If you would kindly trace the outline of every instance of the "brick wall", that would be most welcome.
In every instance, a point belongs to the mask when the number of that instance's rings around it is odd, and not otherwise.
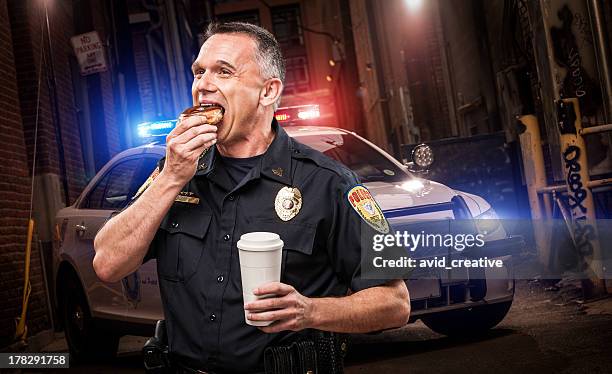
[[[115,80],[110,67],[111,63],[109,54],[110,50],[107,47],[107,64],[110,68],[105,72],[100,73],[101,93],[104,110],[104,122],[106,131],[108,152],[110,157],[121,151],[122,147],[120,139],[121,134],[115,114],[115,110],[113,86],[118,85],[118,82]],[[107,26],[106,20],[107,10],[103,1],[89,1],[90,9],[93,19],[94,29],[99,32],[101,40],[109,42],[110,29]],[[104,44],[109,45],[109,43]]]
[[[405,28],[405,37],[404,41],[406,68],[414,114],[415,123],[420,129],[423,142],[452,136],[452,130],[450,126],[449,105],[446,94],[444,75],[443,71],[444,67],[442,55],[443,43],[441,36],[441,29],[436,25],[437,9],[432,3],[426,2],[417,14],[410,13],[409,23]]]
[[[434,19],[435,15],[430,13],[430,18],[427,23],[425,34],[426,35],[427,57],[424,61],[424,69],[427,69],[428,84],[432,93],[428,96],[428,107],[430,110],[428,116],[431,116],[430,126],[432,139],[443,138],[452,136],[452,132],[449,126],[449,110],[445,92],[445,84],[443,72],[442,48],[444,48],[440,39],[439,30],[436,28]]]
[[[389,139],[384,123],[381,98],[384,93],[380,92],[377,75],[375,69],[382,68],[374,65],[374,54],[372,46],[373,41],[371,39],[372,33],[370,29],[376,26],[369,23],[368,16],[368,11],[365,0],[351,0],[350,5],[350,15],[352,23],[357,69],[359,75],[360,87],[359,94],[361,99],[365,122],[365,135],[368,139],[384,149],[390,152]]]
[[[138,24],[133,25],[132,38],[132,43],[134,54],[134,60],[136,68],[139,93],[141,98],[143,118],[146,121],[156,119],[155,117],[158,111],[154,99],[154,91],[152,77],[152,73],[149,61],[149,54],[147,49],[146,34],[146,26]]]
[[[14,320],[21,312],[25,251],[30,193],[30,183],[28,157],[20,107],[10,24],[6,2],[0,2],[0,76],[0,156],[3,161],[0,165],[0,347],[11,343],[15,328]],[[38,247],[34,244],[31,256],[31,292],[27,318],[28,334],[31,335],[50,326],[47,311],[47,305],[42,276]]]
[[[10,48],[14,51],[15,67],[19,84],[26,87],[37,87],[37,68],[41,54],[33,52],[41,49],[40,36],[32,39],[32,35],[40,35],[42,25],[41,21],[35,22],[27,16],[28,2],[9,1],[8,6],[11,15],[10,22],[14,46],[23,46],[23,48]],[[41,98],[39,112],[40,117],[38,132],[40,140],[38,144],[39,159],[37,163],[37,172],[44,172],[59,173],[58,148],[51,145],[57,143],[51,120],[52,116],[51,107],[47,90],[44,86],[41,92]],[[33,145],[34,133],[34,126],[36,110],[37,89],[26,90],[22,88],[19,92],[19,104],[22,108],[22,120],[28,125],[24,127],[26,142]],[[33,148],[28,146],[28,161],[31,166]],[[43,83],[47,78],[46,74],[42,75]]]
[[[54,2],[50,13],[51,44],[53,63],[57,85],[56,92],[59,109],[60,123],[66,166],[66,171],[68,178],[70,200],[67,205],[72,204],[84,188],[86,180],[84,169],[83,155],[80,138],[80,130],[74,105],[74,92],[70,62],[70,58],[73,54],[70,39],[74,34],[73,25],[72,5],[70,1]],[[30,17],[36,17],[36,13],[33,8]]]
[[[76,62],[69,39],[75,35],[74,24],[73,1],[49,2],[50,48],[46,33],[44,2],[35,0],[9,0],[0,2],[0,113],[0,155],[3,161],[0,170],[0,347],[10,343],[14,332],[14,319],[21,312],[26,235],[30,204],[30,173],[32,169],[37,112],[38,124],[35,176],[53,175],[61,181],[66,177],[68,197],[66,203],[71,205],[82,191],[87,181],[84,165],[81,128],[75,106],[75,88],[71,64]],[[107,136],[103,145],[108,155],[112,156],[121,150],[120,134],[115,115],[114,90],[118,83],[113,80],[112,69],[99,75],[99,92],[88,92],[100,96],[102,121],[96,122],[104,126],[101,133]],[[38,245],[34,245],[31,260],[31,278],[32,289],[28,309],[28,337],[51,327],[49,319]],[[53,216],[56,211],[46,211],[48,206],[61,207],[49,203],[59,199],[48,190],[36,199],[34,208],[41,239],[50,231],[53,222],[43,222],[41,216]],[[102,40],[106,41],[108,19],[104,2],[90,1],[83,7],[92,14],[94,29],[100,32]],[[48,259],[50,242],[43,242],[41,248]],[[38,74],[42,65],[40,100],[38,100]],[[34,244],[38,242],[35,234]]]
[[[461,136],[466,136],[493,132],[501,129],[497,116],[495,81],[492,71],[491,59],[488,46],[489,42],[486,32],[484,11],[477,1],[470,0],[459,3],[448,2],[440,6],[440,15],[444,28],[444,36],[448,45],[449,62],[457,108],[470,108],[463,111],[457,110],[458,123]],[[499,15],[503,13],[503,8],[499,7],[497,11]],[[486,2],[490,6],[491,2]],[[493,40],[497,39],[494,35]]]
[[[40,102],[36,174],[48,173],[62,175],[59,147],[59,133],[63,144],[66,173],[68,178],[69,206],[82,190],[86,181],[80,139],[80,131],[75,110],[70,64],[71,49],[70,38],[73,34],[72,23],[72,10],[70,2],[56,2],[49,10],[51,42],[51,54],[49,51],[45,34],[41,41],[41,28],[45,27],[42,2],[32,1],[8,1],[12,32],[14,36],[13,43],[19,90],[20,107],[22,112],[26,143],[28,150],[28,160],[31,166],[34,140],[34,132],[36,115],[37,81],[41,46],[44,50]],[[54,119],[54,103],[57,104],[59,115],[59,131],[55,128]],[[50,72],[50,65],[54,66],[55,89],[53,89],[53,77]]]

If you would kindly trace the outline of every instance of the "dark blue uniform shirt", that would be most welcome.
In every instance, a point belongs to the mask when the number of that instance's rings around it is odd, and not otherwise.
[[[213,146],[199,161],[196,174],[183,189],[184,194],[200,199],[198,203],[175,202],[163,220],[144,261],[156,257],[160,288],[168,330],[170,351],[184,363],[192,367],[221,372],[250,372],[262,370],[264,348],[295,333],[268,334],[245,323],[238,251],[236,244],[242,234],[255,231],[277,232],[284,242],[281,281],[294,287],[306,297],[345,296],[348,290],[356,291],[381,284],[385,281],[362,279],[360,266],[362,246],[361,238],[375,233],[350,206],[345,193],[359,183],[354,173],[332,159],[292,139],[274,120],[275,138],[267,150],[237,185],[224,169],[217,151]],[[302,196],[302,206],[298,214],[288,221],[281,220],[275,209],[275,197],[284,186],[299,188]]]

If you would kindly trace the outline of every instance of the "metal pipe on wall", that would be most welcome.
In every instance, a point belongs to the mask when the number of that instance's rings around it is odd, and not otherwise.
[[[547,181],[544,158],[542,147],[542,143],[538,120],[535,115],[525,115],[517,118],[522,123],[524,130],[519,135],[519,139],[522,156],[525,179],[531,211],[531,216],[538,256],[540,263],[545,266],[550,263],[551,249],[551,233],[545,227],[545,220],[549,218],[552,210],[549,202],[546,197],[539,196],[538,191],[546,186]]]
[[[594,126],[586,128],[582,128],[580,132],[581,135],[596,134],[594,133],[608,132],[612,131],[612,124],[604,124],[606,125]]]

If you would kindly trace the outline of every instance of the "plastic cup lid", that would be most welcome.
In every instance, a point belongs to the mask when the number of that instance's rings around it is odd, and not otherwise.
[[[240,250],[255,251],[269,251],[273,250],[282,249],[284,243],[283,242],[278,234],[269,232],[253,232],[249,233],[243,234],[237,244]]]

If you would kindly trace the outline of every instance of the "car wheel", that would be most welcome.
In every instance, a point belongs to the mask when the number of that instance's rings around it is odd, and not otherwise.
[[[432,330],[440,334],[453,337],[458,336],[472,336],[484,333],[495,326],[503,320],[507,314],[512,304],[512,300],[500,303],[478,306],[470,308],[451,311],[436,314],[422,318],[423,323]]]
[[[71,359],[77,362],[90,362],[103,360],[115,357],[118,347],[119,335],[104,331],[96,325],[91,316],[90,310],[80,283],[74,276],[69,276],[64,284],[61,313],[66,339],[71,356]]]

